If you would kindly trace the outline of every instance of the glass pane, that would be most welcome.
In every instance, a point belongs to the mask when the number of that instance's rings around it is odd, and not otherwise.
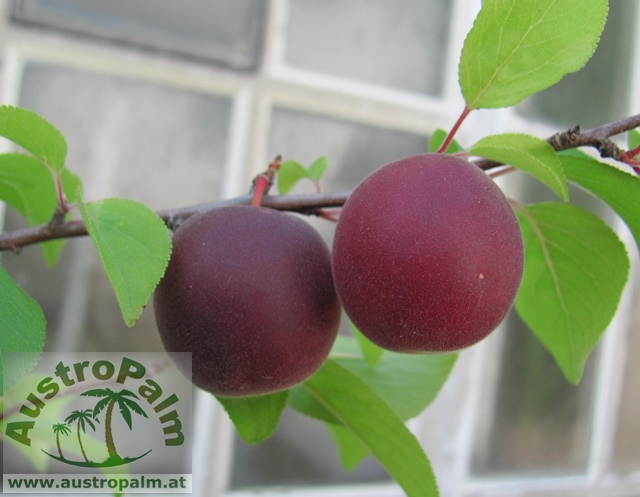
[[[325,155],[328,159],[329,165],[321,181],[323,190],[328,192],[354,189],[365,176],[391,161],[427,151],[428,137],[325,117],[277,107],[273,112],[269,151],[269,157],[281,154],[285,160],[290,159],[296,160],[307,166],[317,158]]]
[[[48,65],[26,63],[20,105],[40,113],[62,131],[68,142],[67,166],[84,180],[87,201],[112,196],[127,197],[148,203],[155,208],[202,202],[216,197],[228,134],[227,127],[231,106],[227,99],[113,77]],[[46,268],[39,246],[25,248],[20,255],[3,252],[2,265],[42,306],[48,322],[46,350],[151,352],[162,350],[150,306],[132,330],[125,325],[109,283],[90,240],[86,238],[69,240],[59,264],[53,269]],[[24,226],[23,220],[9,208],[5,227],[9,230]],[[191,447],[187,442],[180,448],[179,461],[190,461]]]
[[[353,483],[390,481],[386,472],[371,455],[353,471],[347,473],[340,465],[336,449],[323,424],[309,419],[287,408],[283,414],[279,427],[271,438],[256,446],[249,446],[236,438],[231,488],[236,489],[254,487],[309,485],[335,485]]]
[[[21,0],[15,9],[14,18],[19,21],[61,29],[85,35],[102,37],[121,42],[137,44],[147,47],[204,59],[242,69],[251,69],[258,63],[265,4],[258,0],[191,0],[185,3],[172,0],[110,0],[106,2],[101,0]]]
[[[497,378],[492,386],[495,390],[487,392],[477,429],[471,471],[480,476],[510,475],[527,476],[541,476],[573,474],[586,472],[588,460],[598,353],[597,347],[589,356],[580,385],[574,386],[567,381],[552,357],[513,310],[501,330],[502,348],[496,358]],[[515,198],[526,203],[556,200],[550,190],[520,173],[515,173],[506,179],[505,189],[509,192],[520,192]],[[607,221],[613,221],[613,212],[594,197],[577,188],[570,187],[570,197],[573,203],[593,212]]]
[[[291,0],[290,5],[290,15],[287,34],[286,61],[294,66],[371,83],[435,95],[440,94],[451,11],[451,2],[444,0],[403,0],[391,2],[384,0],[351,0],[347,2],[332,0]]]
[[[638,413],[640,413],[640,393],[638,387],[640,383],[640,362],[636,359],[640,353],[640,307],[636,306],[631,317],[631,322],[627,336],[626,357],[626,363],[624,367],[622,396],[617,425],[617,430],[613,460],[613,470],[621,473],[637,473],[640,469],[640,425],[638,421]],[[636,277],[633,302],[637,302],[640,295],[640,285]]]
[[[140,201],[155,209],[185,206],[218,199],[232,103],[226,98],[196,93],[115,77],[41,64],[26,64],[20,105],[40,113],[62,131],[68,142],[67,166],[84,180],[86,201],[115,196]],[[133,329],[126,328],[115,298],[90,239],[69,240],[59,265],[51,271],[46,268],[38,247],[26,248],[21,255],[3,254],[3,265],[44,308],[49,324],[47,342],[49,350],[76,349],[90,351],[161,351],[150,305]],[[23,224],[11,211],[7,220],[7,230]]]
[[[514,313],[508,315],[504,331],[504,351],[501,356],[499,377],[496,385],[495,402],[487,411],[493,414],[480,425],[477,433],[472,465],[472,473],[481,476],[506,475],[531,476],[557,474],[580,473],[586,469],[590,429],[594,362],[591,356],[584,376],[579,386],[573,386],[566,381],[552,357]]]
[[[61,130],[68,143],[67,166],[85,181],[85,196],[93,189],[143,202],[155,209],[176,207],[209,201],[219,196],[232,101],[226,98],[117,77],[30,62],[25,69],[20,105],[40,113]]]
[[[635,26],[634,21],[637,17],[637,2],[609,2],[609,17],[600,43],[593,57],[580,72],[568,75],[556,85],[527,99],[517,107],[517,111],[524,117],[546,121],[557,126],[569,127],[579,124],[585,129],[628,115],[628,99],[632,52]]]
[[[334,192],[352,189],[369,173],[390,161],[426,151],[428,142],[426,137],[310,115],[290,110],[276,109],[273,116],[269,150],[269,158],[281,154],[283,158],[296,160],[307,166],[319,156],[328,156],[329,165],[321,183],[323,191]],[[322,424],[291,411],[286,411],[278,429],[270,440],[255,446],[248,446],[236,440],[232,480],[232,488],[280,485],[333,485],[346,483],[388,481],[388,475],[373,458],[367,458],[354,472],[347,472],[341,468],[333,442]],[[330,222],[314,219],[310,220],[330,244],[334,227]],[[310,183],[300,185],[294,192],[314,191]],[[346,324],[343,319],[343,333]]]

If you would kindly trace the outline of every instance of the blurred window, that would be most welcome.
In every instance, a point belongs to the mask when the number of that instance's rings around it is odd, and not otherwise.
[[[4,4],[2,47],[2,102],[31,108],[53,122],[68,139],[68,167],[83,178],[87,200],[118,196],[141,201],[156,209],[184,206],[246,193],[253,177],[277,155],[306,164],[327,155],[330,164],[322,184],[325,192],[349,190],[369,173],[394,159],[426,151],[430,135],[438,128],[450,128],[463,106],[457,83],[457,62],[462,42],[482,2],[461,0],[144,0],[18,0]],[[640,354],[638,299],[638,264],[617,316],[590,361],[580,386],[568,384],[550,356],[513,313],[490,339],[462,353],[449,382],[431,407],[410,425],[433,462],[443,497],[631,496],[640,494],[640,432],[635,418],[640,408],[640,365],[632,359]],[[401,496],[401,492],[372,457],[350,474],[339,466],[336,450],[322,425],[288,410],[273,438],[257,447],[239,442],[226,415],[209,394],[197,394],[194,452],[194,494],[210,497],[227,496],[295,496]],[[588,128],[638,111],[640,76],[640,10],[636,1],[610,2],[610,18],[600,47],[585,69],[512,109],[502,110],[498,121],[475,114],[460,131],[459,140],[467,144],[489,132],[528,131],[543,136],[579,123]],[[21,254],[2,253],[2,264],[44,308],[49,324],[47,350],[160,350],[152,310],[147,308],[133,330],[126,328],[109,284],[88,239],[70,241],[58,266],[47,270],[37,247],[26,248]],[[500,181],[508,193],[526,201],[545,192],[517,174]],[[571,193],[580,203],[610,221],[612,213],[578,189]],[[334,226],[316,219],[311,220],[330,244]],[[23,226],[20,218],[7,208],[5,229]],[[636,254],[626,227],[617,226],[634,258]]]

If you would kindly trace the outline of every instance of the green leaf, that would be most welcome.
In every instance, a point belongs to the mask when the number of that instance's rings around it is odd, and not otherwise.
[[[267,395],[238,398],[215,396],[222,405],[232,421],[241,438],[248,444],[256,444],[267,439],[272,435],[276,428],[282,412],[287,404],[288,392],[287,390]]]
[[[394,411],[404,421],[409,420],[422,412],[434,400],[450,374],[457,358],[456,354],[411,355],[386,351],[380,361],[374,365],[369,364],[361,355],[348,354],[332,355],[333,360],[357,376],[378,394]],[[291,389],[289,403],[296,410],[310,417],[334,424],[340,422],[337,418],[300,386]],[[348,339],[354,347],[356,340]]]
[[[34,157],[20,153],[0,154],[0,198],[15,209],[25,217],[29,226],[34,226],[49,223],[58,204],[58,200],[54,181],[51,173],[43,163]],[[70,203],[75,200],[75,192],[80,184],[80,179],[64,167],[59,173],[63,183],[63,189]],[[51,267],[57,262],[61,251],[65,244],[65,240],[55,240],[40,244],[47,264]]]
[[[586,156],[579,157],[563,153],[559,156],[568,179],[594,194],[610,206],[622,219],[627,225],[632,233],[639,248],[640,248],[640,212],[638,208],[638,201],[640,197],[640,177],[600,162],[593,158]]]
[[[319,182],[322,176],[328,165],[328,161],[327,157],[322,156],[317,159],[307,168],[308,176],[311,179],[316,182]]]
[[[432,135],[429,141],[428,150],[431,153],[435,153],[444,142],[448,134],[448,132],[442,129],[437,129]],[[464,150],[462,146],[454,139],[450,143],[445,152],[447,154],[453,154]]]
[[[300,180],[307,178],[314,182],[317,185],[328,165],[328,161],[326,157],[322,156],[317,159],[307,168],[295,161],[290,160],[281,163],[277,176],[277,181],[279,193],[283,195],[290,192]]]
[[[79,194],[78,201],[82,217],[93,240],[108,277],[114,289],[125,323],[131,327],[137,319],[167,267],[171,251],[171,242],[167,228],[159,216],[147,207],[134,201],[122,199],[108,199],[84,204]]]
[[[640,133],[638,130],[634,129],[635,130],[630,130],[628,134],[628,143],[629,149],[633,149],[639,146],[640,146]]]
[[[525,247],[525,265],[523,278],[516,302],[516,310],[553,356],[568,380],[575,384],[579,383],[587,357],[614,315],[629,273],[629,262],[625,247],[614,232],[598,217],[576,206],[570,204],[544,203],[531,206],[520,206],[516,211],[521,225]]]
[[[34,366],[44,346],[46,330],[46,323],[44,315],[39,305],[17,285],[13,279],[0,267],[0,353],[0,395]],[[11,364],[4,364],[5,354],[11,352],[34,352],[35,354],[18,354],[27,359],[19,361],[11,360]],[[11,354],[12,358],[19,355]]]
[[[289,405],[298,412],[312,418],[317,419],[329,424],[341,424],[340,420],[337,418],[306,390],[302,385],[298,385],[289,390]],[[338,334],[330,352],[329,358],[333,359],[340,358],[350,358],[358,360],[363,360],[363,352],[355,339]]]
[[[507,164],[524,171],[538,179],[550,188],[565,201],[569,200],[568,187],[564,171],[555,151],[546,141],[526,134],[500,134],[485,137],[471,147],[469,154],[476,155]]]
[[[351,337],[340,334],[338,334],[331,349],[329,357],[332,358],[342,357],[359,358],[363,357],[362,351],[357,341]]]
[[[310,392],[305,389],[303,385],[299,385],[289,389],[289,395],[288,402],[291,407],[298,412],[314,419],[322,421],[328,424],[333,424],[340,425],[342,421],[316,399]]]
[[[9,106],[0,106],[0,135],[10,140],[32,154],[40,160],[50,169],[59,171],[64,165],[67,149],[65,138],[53,125],[37,114],[26,109]]]
[[[69,203],[75,203],[78,199],[78,193],[82,188],[82,182],[79,176],[73,173],[66,167],[59,171],[59,172],[63,187],[63,191]]]
[[[283,161],[277,174],[277,184],[279,193],[283,195],[291,191],[296,184],[302,179],[308,177],[308,172],[301,164],[295,161]]]
[[[351,431],[347,428],[341,425],[327,423],[326,426],[330,435],[337,447],[340,461],[344,469],[348,471],[355,469],[359,463],[369,455],[370,451],[366,445]]]
[[[67,199],[68,203],[72,203],[76,202],[76,193],[82,186],[80,178],[76,175],[71,173],[66,167],[59,171],[63,187],[63,191]],[[53,267],[59,259],[61,253],[68,240],[60,239],[41,243],[40,246],[43,251],[46,263],[49,267]]]
[[[352,322],[349,322],[350,328],[357,340],[365,360],[370,366],[374,366],[378,364],[384,352],[384,349],[373,343],[358,330]]]
[[[334,360],[339,364],[357,376],[379,395],[394,411],[404,421],[413,418],[421,413],[429,405],[433,402],[450,374],[457,358],[457,354],[404,354],[386,351],[382,360],[374,367],[364,361],[350,358],[339,358]]]
[[[592,56],[597,46],[606,20],[608,9],[607,0],[538,0],[534,1],[512,0],[489,0],[482,2],[482,7],[464,43],[459,66],[459,81],[468,109],[504,107],[514,105],[531,95],[555,84],[566,74],[579,70]]]
[[[347,427],[375,456],[402,488],[408,497],[427,497],[439,495],[435,477],[430,463],[415,437],[384,401],[360,379],[329,358],[318,372],[303,384],[304,388]]]
[[[17,153],[0,154],[0,198],[15,209],[26,218],[28,223],[32,226],[49,222],[57,205],[57,196],[50,171],[37,159],[29,155]]]

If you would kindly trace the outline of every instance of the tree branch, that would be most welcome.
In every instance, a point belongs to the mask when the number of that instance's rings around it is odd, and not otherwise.
[[[640,114],[584,131],[578,126],[549,137],[546,141],[557,151],[587,146],[596,148],[602,156],[629,163],[630,156],[609,139],[613,136],[640,127]],[[22,247],[47,241],[87,235],[85,224],[80,220],[73,220],[62,223],[50,223],[46,225],[20,229],[0,234],[0,251],[11,250],[19,254]],[[320,193],[304,195],[264,196],[261,205],[270,208],[297,212],[301,214],[323,216],[322,208],[340,207],[345,203],[351,191],[335,193]],[[191,215],[212,209],[232,205],[251,205],[252,195],[248,194],[236,198],[174,209],[158,211],[158,215],[163,219],[169,228],[174,230]],[[481,159],[473,162],[482,169],[487,170],[504,165],[495,161]]]
[[[18,254],[23,247],[30,245],[58,239],[88,235],[85,224],[80,220],[72,220],[61,224],[55,223],[20,229],[0,234],[0,251],[11,250]],[[275,196],[265,195],[262,200],[262,206],[280,210],[286,210],[308,215],[320,215],[319,209],[327,207],[341,207],[345,202],[351,192],[341,192],[337,193],[301,195],[293,195]],[[251,205],[252,195],[248,194],[236,198],[174,209],[158,211],[159,217],[164,220],[170,229],[175,230],[181,223],[194,214],[216,208],[233,205]]]
[[[640,127],[640,113],[633,116],[584,131],[581,130],[579,125],[562,132],[557,133],[553,135],[546,140],[556,152],[570,149],[588,146],[597,149],[603,158],[611,158],[623,162],[627,162],[625,155],[625,151],[619,148],[610,138],[617,135],[631,130]],[[504,165],[496,161],[484,160],[479,160],[474,162],[483,170],[487,170]]]

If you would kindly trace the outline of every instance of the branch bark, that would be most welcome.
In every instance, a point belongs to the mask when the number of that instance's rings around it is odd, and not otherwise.
[[[620,148],[609,138],[634,129],[640,126],[640,113],[623,119],[594,128],[582,132],[580,126],[576,126],[565,131],[554,134],[546,140],[556,152],[581,147],[592,147],[599,151],[602,158],[610,158],[624,162],[623,157],[625,151]],[[482,170],[487,170],[504,165],[496,161],[484,160],[479,160],[475,162]]]
[[[584,131],[578,126],[549,137],[546,141],[557,151],[587,146],[596,148],[603,157],[625,161],[625,151],[619,148],[610,138],[627,131],[640,127],[640,113],[627,118]],[[44,225],[20,229],[0,234],[0,251],[11,250],[19,254],[22,247],[56,239],[69,238],[87,235],[86,227],[80,219],[61,223],[54,222]],[[274,209],[291,211],[303,214],[322,216],[322,209],[343,206],[351,192],[347,191],[336,193],[320,193],[304,195],[264,196],[261,205]],[[191,215],[211,209],[232,205],[251,205],[252,195],[248,194],[236,198],[174,209],[158,211],[158,215],[163,219],[169,228],[175,229]],[[473,162],[484,171],[505,165],[495,161],[481,159]]]
[[[0,234],[0,251],[10,250],[18,254],[23,247],[30,245],[58,239],[84,236],[88,234],[85,224],[80,220],[73,220],[62,223],[53,223],[32,227],[24,228]],[[280,210],[285,210],[308,215],[320,215],[319,209],[330,207],[339,207],[343,205],[350,194],[350,191],[344,192],[321,194],[272,196],[266,194],[262,200],[262,206]],[[183,222],[194,214],[212,209],[233,205],[250,205],[253,195],[248,194],[236,198],[189,206],[181,208],[158,211],[157,213],[170,229],[174,230]]]

